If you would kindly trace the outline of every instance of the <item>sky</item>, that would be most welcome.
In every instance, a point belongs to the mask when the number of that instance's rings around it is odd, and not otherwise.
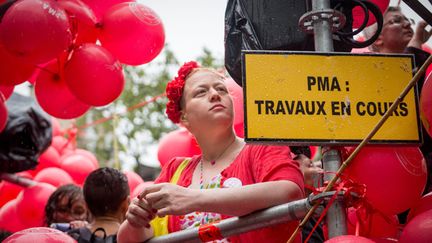
[[[201,54],[204,47],[210,49],[215,57],[222,59],[224,54],[224,19],[227,0],[138,0],[138,1],[156,12],[164,24],[166,41],[170,48],[181,63],[188,61],[193,60]]]

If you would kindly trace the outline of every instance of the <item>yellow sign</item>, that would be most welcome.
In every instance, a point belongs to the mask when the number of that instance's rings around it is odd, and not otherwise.
[[[356,144],[365,138],[372,130],[412,78],[413,62],[411,55],[357,55],[338,53],[246,51],[242,53],[243,63],[243,87],[245,95],[245,140],[251,142],[284,142],[292,144],[298,144],[305,143],[319,145]],[[421,140],[420,123],[417,112],[418,103],[417,93],[412,89],[385,123],[372,139],[372,143],[386,144],[390,143],[409,144],[419,144]]]

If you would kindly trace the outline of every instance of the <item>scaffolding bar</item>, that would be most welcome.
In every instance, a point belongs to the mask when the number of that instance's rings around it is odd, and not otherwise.
[[[311,206],[307,198],[291,202],[255,212],[241,217],[232,217],[213,224],[215,226],[219,229],[223,237],[227,237],[266,227],[288,222],[294,220],[298,220],[304,217]],[[194,228],[180,231],[148,240],[146,243],[156,243],[193,242],[201,242],[198,234],[199,226]]]

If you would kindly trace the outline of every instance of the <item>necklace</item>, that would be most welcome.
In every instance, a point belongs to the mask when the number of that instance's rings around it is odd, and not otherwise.
[[[217,160],[222,157],[225,153],[237,139],[234,137],[233,141],[227,145],[219,156],[213,160],[209,161],[211,165],[215,165]],[[203,161],[204,157],[204,155],[202,155],[201,162]]]
[[[203,160],[204,156],[203,155],[200,161],[200,189],[204,189],[204,177]],[[216,164],[216,160],[217,160],[222,157],[222,156],[228,149],[237,139],[235,137],[234,139],[223,151],[217,158],[211,161],[210,162],[210,163],[212,166]]]

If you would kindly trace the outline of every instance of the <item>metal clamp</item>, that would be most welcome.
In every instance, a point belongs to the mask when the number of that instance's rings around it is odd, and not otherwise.
[[[299,26],[301,30],[307,33],[312,34],[314,30],[314,23],[325,21],[329,22],[330,26],[332,32],[335,32],[343,28],[346,22],[346,18],[344,14],[336,10],[330,9],[325,10],[317,10],[308,12],[301,16],[299,20]]]

